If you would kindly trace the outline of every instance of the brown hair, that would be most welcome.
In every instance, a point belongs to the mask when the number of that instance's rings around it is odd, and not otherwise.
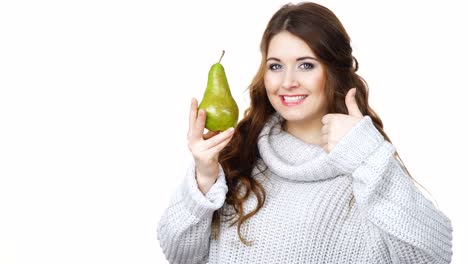
[[[356,88],[356,100],[362,114],[370,116],[374,125],[387,141],[391,142],[389,138],[384,131],[382,121],[368,103],[368,92],[367,83],[356,72],[358,68],[358,61],[352,54],[350,38],[339,20],[332,11],[325,7],[314,3],[307,2],[296,4],[287,4],[280,8],[271,18],[264,32],[260,46],[262,57],[259,69],[248,88],[251,101],[230,142],[220,153],[219,160],[225,173],[228,189],[225,203],[232,209],[230,214],[226,214],[222,209],[215,212],[213,216],[212,229],[214,240],[219,236],[221,216],[230,216],[226,221],[233,220],[230,226],[237,224],[237,230],[240,240],[246,245],[251,244],[243,238],[240,231],[241,225],[261,209],[265,200],[266,194],[262,185],[251,176],[254,167],[260,157],[257,145],[258,137],[263,127],[269,118],[275,111],[268,99],[264,84],[264,75],[266,71],[266,58],[270,41],[277,34],[282,31],[287,31],[303,40],[309,46],[325,69],[328,113],[337,113],[348,114],[345,102],[345,97],[350,88]],[[256,195],[257,205],[253,211],[246,214],[243,207],[244,203],[251,194]],[[399,159],[405,170],[410,175],[396,151],[395,157]]]

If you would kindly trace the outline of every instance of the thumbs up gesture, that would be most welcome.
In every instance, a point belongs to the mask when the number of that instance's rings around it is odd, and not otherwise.
[[[343,114],[328,114],[323,116],[322,121],[322,146],[328,153],[336,146],[340,139],[350,131],[352,127],[358,123],[363,117],[363,116],[359,109],[355,98],[356,88],[354,88],[349,90],[346,96],[345,101],[348,111],[349,115]]]

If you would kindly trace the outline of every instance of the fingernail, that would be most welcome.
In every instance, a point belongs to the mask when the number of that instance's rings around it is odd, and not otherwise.
[[[234,130],[233,126],[232,128],[231,126],[227,131],[227,133],[232,133]]]

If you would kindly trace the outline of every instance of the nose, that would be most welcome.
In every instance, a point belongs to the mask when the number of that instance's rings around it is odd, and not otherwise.
[[[295,74],[293,70],[287,70],[289,71],[285,71],[284,76],[281,87],[284,89],[290,89],[297,88],[299,85],[299,83],[296,78]]]

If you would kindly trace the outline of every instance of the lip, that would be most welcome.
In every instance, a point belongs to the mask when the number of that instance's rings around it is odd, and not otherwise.
[[[279,95],[281,101],[284,106],[295,106],[299,105],[304,102],[308,95],[304,94],[299,94],[289,95],[289,94],[287,95]],[[292,102],[288,101],[287,103],[284,98],[285,96],[288,97],[300,96],[304,97],[300,100]]]

